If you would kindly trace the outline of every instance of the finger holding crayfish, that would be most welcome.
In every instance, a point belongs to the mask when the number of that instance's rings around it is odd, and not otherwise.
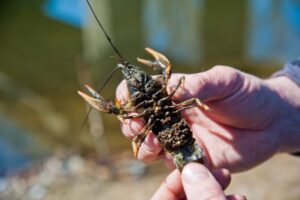
[[[155,135],[151,132],[150,132],[145,139],[140,148],[137,157],[138,159],[143,161],[147,163],[154,161],[162,157],[163,155],[163,149],[160,143]],[[132,140],[143,128],[145,124],[144,120],[142,118],[138,118],[136,119],[124,119],[121,123],[121,129],[123,134],[128,138]],[[127,86],[125,81],[122,81],[119,85],[116,92],[116,97],[121,103],[121,104],[125,103],[128,99],[129,98],[129,94]]]

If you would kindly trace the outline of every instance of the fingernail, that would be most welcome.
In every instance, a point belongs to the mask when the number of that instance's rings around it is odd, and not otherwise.
[[[182,174],[183,178],[183,180],[188,184],[194,184],[200,182],[201,182],[209,177],[209,175],[208,171],[203,165],[194,163],[191,163],[184,167]]]

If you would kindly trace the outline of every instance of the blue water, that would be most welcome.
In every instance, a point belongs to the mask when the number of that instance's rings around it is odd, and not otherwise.
[[[8,173],[12,173],[13,172],[24,168],[37,159],[47,154],[47,150],[43,147],[33,138],[31,133],[28,132],[20,127],[14,122],[8,119],[0,113],[0,177],[4,176]]]
[[[248,28],[249,32],[247,40],[247,49],[246,51],[248,55],[252,60],[261,61],[265,60],[269,61],[274,59],[281,62],[285,62],[299,57],[300,53],[300,1],[282,0],[275,1],[271,0],[249,0],[249,17],[248,15],[249,24]]]
[[[87,22],[87,16],[88,16],[86,4],[85,0],[48,0],[44,5],[44,13],[48,16],[59,21],[63,22],[76,27],[80,27],[84,26]]]

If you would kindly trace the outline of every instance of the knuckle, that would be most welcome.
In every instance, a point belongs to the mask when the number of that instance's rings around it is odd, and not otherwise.
[[[211,70],[208,70],[214,74],[219,73],[217,74],[222,74],[226,75],[231,74],[229,75],[234,74],[238,73],[237,72],[237,70],[231,67],[223,65],[218,65],[214,66]]]
[[[230,70],[231,68],[231,67],[224,65],[216,65],[212,67],[212,69],[217,70]]]
[[[231,84],[235,85],[239,83],[241,83],[244,78],[244,73],[234,68],[227,66],[221,65],[217,65],[208,71],[208,76],[212,79],[218,77],[219,80],[215,82],[229,85]]]

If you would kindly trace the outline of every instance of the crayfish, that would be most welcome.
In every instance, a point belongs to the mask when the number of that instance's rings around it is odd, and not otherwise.
[[[171,75],[171,65],[168,59],[160,53],[150,48],[145,49],[148,53],[154,57],[154,60],[149,60],[137,58],[138,62],[150,67],[159,72],[159,75],[153,77],[149,75],[140,68],[131,64],[124,58],[113,44],[94,12],[88,1],[87,1],[100,26],[109,42],[119,57],[119,64],[116,66],[122,71],[123,77],[126,81],[130,96],[126,103],[121,104],[119,100],[113,103],[104,99],[97,91],[90,87],[86,86],[91,95],[90,96],[78,90],[79,95],[85,99],[91,106],[102,112],[116,114],[120,120],[126,119],[143,118],[146,124],[138,134],[133,139],[132,144],[134,157],[137,157],[139,149],[150,130],[155,134],[165,151],[170,153],[177,168],[181,171],[184,165],[190,162],[198,162],[203,163],[205,158],[203,150],[198,145],[192,135],[192,131],[183,117],[182,119],[181,111],[187,109],[197,106],[205,110],[209,110],[209,107],[202,103],[200,99],[196,98],[192,98],[176,104],[172,101],[172,97],[184,82],[184,76],[182,76],[174,90],[169,93],[167,91],[167,85]]]

